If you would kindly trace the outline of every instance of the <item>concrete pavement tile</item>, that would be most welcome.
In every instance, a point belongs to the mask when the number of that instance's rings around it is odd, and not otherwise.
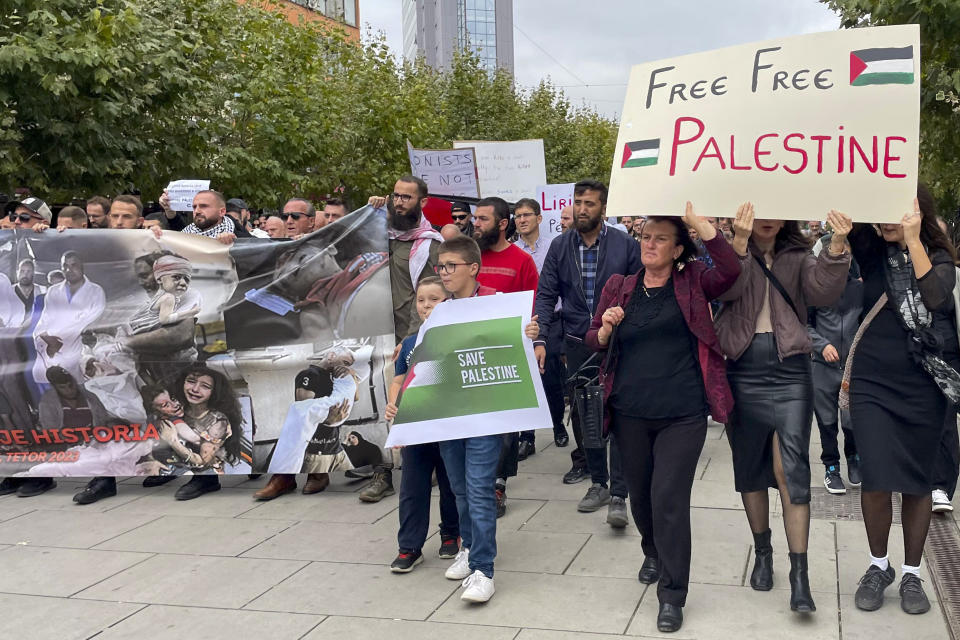
[[[11,500],[0,500],[0,522],[15,518],[38,509],[37,505],[31,505],[31,499],[19,499],[15,498]]]
[[[415,621],[330,616],[302,640],[328,640],[332,638],[348,638],[352,640],[382,640],[386,638],[393,640],[422,640],[426,638],[454,638],[458,640],[513,640],[519,630],[515,628],[466,625]]]
[[[691,511],[691,525],[694,547],[702,540],[710,540],[735,544],[752,544],[752,538],[745,514],[742,509],[722,509],[693,507]]]
[[[703,480],[694,481],[691,499],[691,505],[695,507],[730,509],[742,509],[742,504],[740,496],[734,489],[732,482],[719,482]]]
[[[295,493],[288,494],[267,502],[256,502],[250,497],[251,510],[243,514],[240,518],[259,519],[334,522],[367,524],[376,522],[398,507],[399,501],[398,494],[387,497],[376,503],[366,503],[359,500],[356,494],[341,492],[300,495],[299,490]]]
[[[910,615],[903,612],[899,605],[899,597],[894,600],[888,597],[881,609],[871,612],[862,611],[856,608],[852,595],[840,595],[840,603],[844,640],[875,640],[879,638],[908,638],[912,640],[948,640],[951,636],[940,606],[931,597],[931,608],[928,613],[921,615]],[[927,588],[929,597],[933,588]],[[895,589],[896,583],[887,590]]]
[[[149,558],[150,554],[95,551],[91,550],[47,548],[17,545],[6,549],[0,555],[0,566],[4,567],[0,575],[0,592],[36,595],[66,597]]]
[[[807,640],[835,640],[840,637],[835,594],[814,594],[819,610],[813,614],[797,614],[790,611],[788,595],[778,592],[757,592],[748,587],[716,585],[692,584],[684,611],[684,625],[678,633],[662,634],[655,629],[659,604],[654,592],[644,598],[628,631],[629,635],[669,638],[800,638]]]
[[[836,521],[837,549],[844,550],[859,551],[865,554],[870,553],[864,523],[860,521]],[[902,527],[897,524],[892,524],[888,538],[888,553],[891,559],[902,564],[903,552],[903,534]]]
[[[497,531],[517,531],[536,514],[547,503],[542,500],[521,499],[513,497],[510,486],[508,486],[507,495],[507,509],[505,515],[497,520]],[[439,504],[439,496],[432,496],[431,503],[431,533],[439,530],[440,517]],[[398,513],[390,517],[398,524]]]
[[[584,635],[580,633],[565,631],[560,631],[537,629],[523,629],[515,640],[619,640],[623,640],[623,635],[595,634]]]
[[[159,640],[179,640],[190,637],[248,638],[268,638],[272,640],[297,640],[323,620],[323,616],[282,614],[278,613],[155,605],[151,605],[113,626],[96,636],[97,640],[127,640],[131,638],[147,638]]]
[[[98,549],[110,550],[226,556],[235,556],[293,525],[293,521],[257,520],[248,520],[229,518],[164,516],[145,525],[98,545]]]
[[[235,517],[254,508],[257,504],[247,492],[232,490],[222,490],[206,494],[193,500],[182,501],[174,499],[174,493],[182,483],[175,482],[150,491],[138,487],[131,491],[144,492],[136,499],[110,510],[115,513],[149,513],[155,516],[167,515],[180,516]]]
[[[23,543],[45,547],[88,548],[143,525],[157,517],[156,515],[89,511],[77,505],[73,511],[48,510],[35,511],[7,521],[0,523],[0,542],[14,544]]]
[[[747,563],[750,549],[749,545],[706,540],[693,542],[690,581],[694,582],[712,584],[738,586],[742,584],[743,577]]]
[[[339,523],[300,522],[244,553],[242,557],[257,558],[274,558],[319,561],[389,565],[397,554],[397,524],[393,520],[372,525]]]
[[[839,594],[844,595],[853,595],[857,590],[859,583],[870,564],[869,550],[865,548],[859,551],[838,550],[839,580]],[[899,584],[902,577],[901,565],[903,564],[903,556],[896,557],[891,554],[889,560],[895,571],[895,580],[884,592],[885,600],[896,600],[899,604]],[[938,595],[932,585],[926,561],[922,561],[920,567],[920,576],[924,583],[924,587],[928,597],[933,602]]]
[[[69,511],[79,508],[91,512],[101,512],[110,510],[137,499],[154,490],[140,487],[118,487],[118,492],[116,496],[103,499],[93,504],[80,506],[73,502],[72,497],[85,487],[87,483],[66,482],[58,478],[56,487],[38,496],[27,498],[10,497],[9,499],[35,510],[64,510]],[[0,507],[0,514],[4,513]]]
[[[511,478],[508,484],[509,488],[508,493],[511,497],[523,499],[554,500],[574,500],[578,501],[583,497],[590,485],[589,478],[579,483],[571,485],[562,484],[561,475],[536,474],[526,473],[522,469],[516,478]],[[569,466],[563,472],[569,471]]]
[[[137,611],[143,605],[117,602],[91,602],[60,598],[6,594],[0,593],[0,609],[3,613],[2,627],[16,632],[8,637],[23,640],[84,640]]]
[[[413,620],[424,620],[460,586],[459,582],[445,579],[441,570],[421,567],[408,574],[392,574],[386,566],[313,562],[295,576],[271,589],[247,605],[244,609],[352,616],[394,618]]]
[[[623,633],[644,591],[644,586],[634,580],[561,575],[543,575],[498,571],[495,575],[497,594],[482,607],[465,603],[455,596],[446,601],[430,619],[431,621],[467,623],[601,633]]]
[[[266,473],[257,478],[252,480],[245,474],[234,474],[221,476],[221,484],[225,489],[248,490],[251,494],[264,487],[272,476],[272,474]],[[368,480],[349,479],[345,477],[343,473],[330,473],[330,484],[324,492],[355,492],[367,484]],[[302,487],[307,478],[307,474],[297,474],[298,492]]]
[[[228,608],[239,608],[302,568],[306,563],[293,561],[197,556],[163,555],[154,557],[77,594],[75,598],[189,606]]]
[[[709,458],[709,464],[707,465],[704,473],[694,476],[699,480],[704,480],[719,483],[727,483],[730,488],[733,489],[734,475],[732,462],[729,458],[729,455],[725,458],[720,455],[714,455]]]
[[[570,565],[589,537],[587,534],[568,534],[527,531],[501,531],[498,525],[496,566],[510,571],[561,574]],[[432,566],[446,569],[453,561],[439,558],[435,552],[428,551],[425,555],[425,566]]]
[[[584,533],[597,534],[617,538],[625,536],[640,536],[632,521],[623,529],[612,529],[606,522],[606,508],[593,513],[581,513],[576,510],[578,500],[550,500],[528,520],[521,526],[521,531],[540,531],[564,533]]]
[[[592,536],[573,561],[565,575],[578,576],[611,577],[632,580],[636,580],[638,570],[644,559],[640,536]]]

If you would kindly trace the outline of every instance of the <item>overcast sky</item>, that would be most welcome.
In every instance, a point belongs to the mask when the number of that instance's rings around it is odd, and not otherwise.
[[[837,29],[840,20],[817,0],[592,0],[514,0],[515,75],[519,84],[529,87],[548,77],[563,88],[572,103],[584,102],[610,117],[616,117],[621,109],[630,67],[634,64],[696,52],[779,37]],[[382,31],[391,49],[402,56],[401,0],[360,0],[360,19],[374,31]]]

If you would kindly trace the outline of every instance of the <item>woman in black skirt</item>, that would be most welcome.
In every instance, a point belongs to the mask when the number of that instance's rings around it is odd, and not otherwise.
[[[883,605],[883,591],[896,577],[887,557],[887,545],[892,516],[891,493],[902,493],[901,516],[905,553],[900,590],[902,609],[908,613],[925,613],[930,607],[918,574],[931,515],[932,474],[944,426],[948,394],[956,398],[960,383],[955,368],[959,354],[952,295],[955,280],[955,251],[937,224],[933,199],[921,184],[913,213],[905,215],[901,224],[856,225],[849,239],[864,280],[864,310],[875,309],[872,319],[861,328],[850,365],[849,394],[853,428],[860,452],[863,478],[861,502],[872,561],[861,581],[854,600],[858,609],[873,611]],[[885,293],[888,301],[877,311],[875,307]]]
[[[810,356],[812,344],[806,328],[806,307],[833,305],[846,287],[850,258],[845,239],[852,226],[849,218],[833,211],[828,217],[834,232],[829,247],[815,257],[796,220],[753,220],[753,205],[745,204],[737,214],[733,247],[739,255],[749,256],[734,287],[719,298],[726,303],[716,319],[716,332],[727,360],[727,375],[734,399],[734,409],[727,424],[727,435],[732,449],[736,491],[740,492],[755,544],[755,562],[750,581],[752,589],[766,591],[773,588],[773,553],[770,541],[768,488],[779,488],[790,557],[791,610],[799,612],[815,612],[815,605],[809,588],[807,550],[809,532],[810,470],[808,453],[813,412],[813,394]]]

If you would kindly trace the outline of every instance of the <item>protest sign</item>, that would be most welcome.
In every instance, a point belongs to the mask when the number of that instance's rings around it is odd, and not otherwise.
[[[455,149],[473,148],[475,151],[479,177],[480,197],[498,196],[512,203],[521,198],[533,197],[538,186],[547,183],[546,175],[543,140],[502,141],[454,141],[453,145]]]
[[[524,336],[523,329],[530,320],[534,292],[522,292],[447,301],[437,306],[420,329],[409,370],[404,380],[398,413],[388,435],[387,446],[398,446],[551,427],[551,421],[531,341]]]
[[[166,189],[168,197],[170,201],[170,208],[174,211],[193,211],[193,199],[198,192],[210,189],[210,180],[176,180],[170,182]]]
[[[165,231],[159,239],[148,231],[116,230],[45,232],[2,231],[0,239],[0,475],[40,477],[248,473],[272,470],[295,473],[343,470],[380,463],[387,430],[381,418],[387,395],[383,372],[394,347],[385,218],[368,206],[299,240],[287,242],[243,238],[229,247],[209,238]]]
[[[897,222],[911,209],[916,190],[918,160],[920,65],[919,26],[907,25],[844,30],[793,37],[734,47],[634,66],[631,72],[613,163],[607,214],[613,216],[640,214],[683,214],[685,201],[692,201],[701,215],[734,216],[740,202],[754,202],[758,218],[821,220],[830,209],[841,210],[858,221]]]
[[[560,219],[562,209],[573,204],[573,195],[575,183],[565,183],[561,184],[547,185],[537,187],[537,198],[541,207],[542,220],[540,226],[540,236],[546,239],[548,243],[555,237],[562,234],[563,230]]]
[[[408,140],[407,146],[412,175],[419,177],[427,183],[430,194],[446,196],[465,196],[475,198],[479,197],[479,191],[475,151],[471,148],[440,150],[414,148]]]

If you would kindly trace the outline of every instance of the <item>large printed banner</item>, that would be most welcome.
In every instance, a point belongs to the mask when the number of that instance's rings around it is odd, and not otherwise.
[[[447,301],[437,306],[421,327],[401,395],[399,410],[387,439],[387,446],[399,446],[550,427],[552,425],[531,341],[524,336],[523,329],[530,320],[534,292],[515,293]]]
[[[919,26],[907,25],[842,30],[755,43],[634,66],[631,72],[613,163],[607,215],[682,214],[685,201],[692,200],[704,216],[733,216],[741,202],[753,201],[758,217],[773,219],[824,219],[829,209],[838,209],[859,221],[896,222],[909,210],[916,191],[918,164],[920,61]]]
[[[157,240],[149,231],[112,230],[0,232],[0,476],[172,475],[346,470],[380,463],[386,431],[381,415],[385,402],[384,370],[394,349],[386,225],[383,214],[367,206],[298,241],[243,239],[229,247],[209,238],[166,232]]]

